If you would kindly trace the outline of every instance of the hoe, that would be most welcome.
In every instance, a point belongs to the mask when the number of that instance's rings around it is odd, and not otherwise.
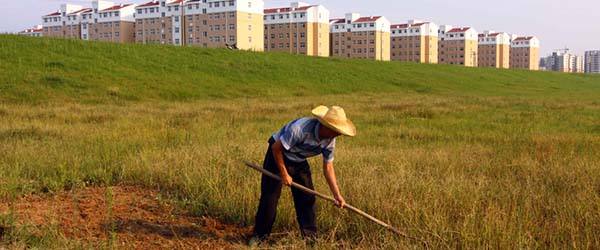
[[[343,207],[370,220],[382,226],[400,236],[411,239],[416,239],[416,238],[409,236],[405,233],[378,219],[355,207],[347,204]],[[311,194],[326,200],[330,202],[335,203],[335,199],[329,196],[327,196],[316,191],[308,188],[296,183],[292,182],[291,186],[300,190],[306,193]],[[244,163],[249,167],[261,172],[265,175],[276,180],[281,181],[280,177],[262,168],[255,164],[248,162]]]

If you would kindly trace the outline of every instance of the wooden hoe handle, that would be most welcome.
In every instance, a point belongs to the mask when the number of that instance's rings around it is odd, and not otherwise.
[[[343,207],[370,220],[384,227],[400,236],[413,239],[414,238],[407,235],[407,234],[378,219],[355,207],[347,204]],[[333,203],[336,203],[335,199],[329,196],[327,196],[316,191],[303,186],[292,181],[291,186],[302,191],[306,193],[311,194],[324,199]],[[244,162],[247,166],[256,170],[263,173],[263,174],[276,180],[281,181],[280,176],[272,173],[255,164],[248,162]]]

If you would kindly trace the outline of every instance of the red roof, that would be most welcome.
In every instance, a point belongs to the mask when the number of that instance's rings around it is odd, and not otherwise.
[[[412,27],[417,27],[421,26],[425,24],[427,24],[427,22],[422,22],[424,23],[407,24],[409,23],[403,24],[397,24],[391,25],[391,28],[394,29],[398,29]]]
[[[499,35],[500,34],[502,33],[489,33],[491,34],[487,34],[488,38],[489,37],[495,37]],[[478,37],[486,37],[486,35],[486,34],[482,33],[483,34],[479,34]]]
[[[447,33],[455,33],[459,32],[458,33],[467,31],[468,30],[472,28],[468,27],[465,27],[463,28],[454,28],[448,31]]]
[[[345,23],[345,19],[344,18],[341,18],[337,19],[330,19],[330,23],[337,24],[341,24]]]
[[[52,13],[44,16],[58,16],[56,15],[60,16],[61,15],[60,12],[56,12]]]
[[[169,3],[168,4],[168,5],[175,4],[180,4],[185,0],[179,0]]]
[[[85,8],[80,10],[67,14],[69,15],[73,15],[83,13],[92,11],[92,9],[90,8]]]
[[[310,5],[312,6],[304,6],[296,8],[295,9],[290,7],[278,8],[274,8],[266,9],[264,10],[264,14],[283,13],[295,11],[303,11],[308,9],[312,7],[314,7],[314,5]]]
[[[518,37],[515,39],[513,40],[516,41],[526,41],[530,40],[534,38],[533,36],[528,36],[526,37]]]
[[[29,29],[26,29],[20,32],[21,33],[31,33],[38,32],[42,32],[43,30],[42,28],[38,29],[33,28]]]
[[[116,5],[106,9],[100,11],[100,12],[109,11],[119,10],[121,9],[129,6],[133,4],[123,4],[121,5]]]
[[[135,8],[139,8],[153,6],[158,6],[159,4],[159,2],[157,1],[150,1],[152,2],[148,2],[140,5]]]
[[[355,21],[353,22],[373,22],[381,18],[381,16],[373,16],[369,17],[363,17],[359,18]]]

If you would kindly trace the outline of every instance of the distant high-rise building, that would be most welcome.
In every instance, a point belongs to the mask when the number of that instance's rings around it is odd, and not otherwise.
[[[410,20],[404,24],[397,24],[391,25],[391,60],[399,61],[425,63],[432,63],[434,64],[438,62],[438,27],[435,23],[416,20]]]
[[[584,73],[584,59],[582,56],[578,56],[576,55],[572,57],[571,58],[571,62],[570,62],[572,66],[571,66],[573,74],[574,73]]]
[[[597,50],[593,51],[586,51],[585,54],[585,73],[595,74],[599,74],[600,72],[600,50]]]
[[[390,61],[390,23],[384,16],[375,16],[361,17],[356,13],[347,13],[344,18],[339,18],[330,20],[330,54],[334,57],[359,58]]]
[[[509,68],[510,64],[510,38],[509,34],[503,32],[485,31],[479,35],[478,50],[478,66],[482,67]]]
[[[539,53],[540,41],[534,36],[526,36],[522,37],[517,37],[511,40],[510,61],[510,68],[523,69],[535,70],[539,70]]]
[[[571,73],[584,73],[583,66],[583,57],[571,54],[565,51],[566,52],[555,52],[551,55],[540,60],[540,66],[543,66],[548,71],[553,71]]]
[[[470,27],[452,28],[446,25],[441,25],[439,32],[440,36],[438,57],[439,57],[438,63],[441,64],[463,65],[469,67],[478,67],[478,34],[476,30]]]
[[[329,48],[330,44],[329,12],[323,5],[311,5],[300,2],[294,2],[288,7],[264,9],[264,47],[265,51],[271,51],[288,52],[294,54],[300,54],[312,56],[317,56],[328,57],[330,52]]]

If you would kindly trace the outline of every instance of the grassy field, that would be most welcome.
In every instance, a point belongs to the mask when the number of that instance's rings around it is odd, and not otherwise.
[[[288,121],[309,114],[311,108],[319,104],[343,106],[358,127],[358,137],[339,139],[336,154],[336,168],[342,192],[348,202],[424,240],[433,248],[577,248],[592,249],[600,246],[600,77],[554,73],[316,58],[278,54],[159,46],[123,45],[5,36],[0,36],[0,198],[6,202],[28,193],[48,193],[94,185],[134,184],[158,189],[173,196],[195,214],[215,216],[225,221],[247,225],[252,223],[259,193],[259,175],[243,166],[244,159],[261,163],[269,135]],[[318,248],[356,247],[361,248],[423,248],[422,244],[395,237],[367,221],[320,202],[318,219],[322,235]],[[289,192],[284,192],[275,231],[296,230],[295,217]],[[316,190],[328,192],[318,159],[312,159]],[[290,235],[278,245],[282,247],[302,247],[302,241]],[[57,247],[65,242],[32,241],[25,244]]]

